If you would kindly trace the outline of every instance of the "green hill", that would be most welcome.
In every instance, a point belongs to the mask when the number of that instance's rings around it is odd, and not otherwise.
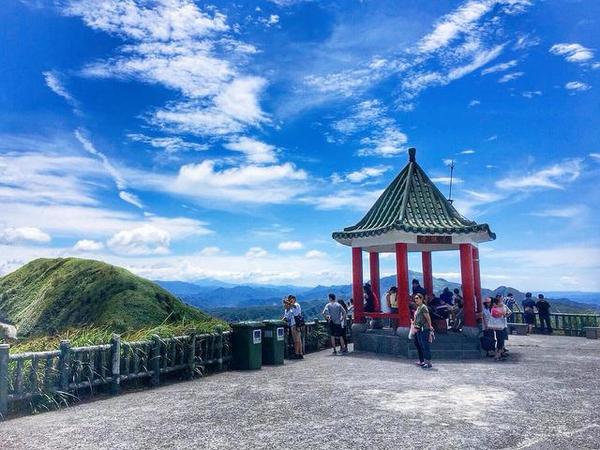
[[[198,309],[187,305],[159,286],[124,269],[98,261],[73,258],[36,259],[12,273],[0,278],[0,314],[17,325],[20,337],[29,336],[54,335],[65,330],[84,327],[97,327],[116,332],[124,332],[155,327],[166,324],[180,324],[184,322],[191,324],[215,324],[214,320]]]

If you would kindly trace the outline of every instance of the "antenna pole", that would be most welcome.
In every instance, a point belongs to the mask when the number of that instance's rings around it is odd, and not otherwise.
[[[455,165],[454,159],[453,161],[452,159],[450,166],[450,177],[449,192],[449,196],[448,200],[451,205],[453,201],[452,198],[452,190],[453,176],[453,172]]]

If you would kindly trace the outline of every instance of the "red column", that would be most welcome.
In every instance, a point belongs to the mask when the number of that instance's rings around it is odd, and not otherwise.
[[[460,244],[461,279],[464,302],[464,325],[468,327],[476,327],[475,306],[474,276],[473,274],[473,256],[471,244]]]
[[[397,296],[398,304],[398,312],[400,316],[399,325],[401,327],[410,327],[409,296],[408,271],[408,249],[406,243],[397,243],[395,247],[396,253],[397,276],[398,290]]]
[[[362,249],[358,247],[352,247],[352,258],[353,280],[352,288],[354,311],[354,323],[364,323],[364,311],[363,278],[363,272]]]
[[[482,300],[481,284],[480,275],[479,252],[478,247],[472,246],[473,270],[474,285],[474,289],[476,300],[476,308],[477,312],[482,312],[483,308]]]
[[[370,274],[370,280],[372,291],[375,296],[375,311],[381,312],[380,278],[379,263],[379,254],[375,252],[369,252]]]
[[[428,295],[433,295],[433,285],[432,262],[432,256],[430,251],[422,251],[422,268],[424,287],[425,290]]]

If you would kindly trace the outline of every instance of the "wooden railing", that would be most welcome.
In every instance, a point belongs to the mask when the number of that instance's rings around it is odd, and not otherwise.
[[[585,336],[585,327],[596,327],[600,326],[600,316],[592,314],[555,313],[550,314],[550,322],[552,329],[570,336]],[[524,323],[523,312],[515,311],[514,313],[514,323]],[[540,322],[538,314],[535,314],[535,324],[536,330],[540,331]]]
[[[160,385],[162,375],[179,372],[191,379],[196,373],[202,375],[211,370],[221,371],[231,359],[231,331],[214,334],[188,335],[169,338],[154,336],[149,340],[130,342],[121,342],[120,336],[114,335],[109,344],[80,347],[71,347],[69,341],[61,341],[60,350],[9,355],[9,346],[5,344],[0,345],[0,418],[6,414],[11,403],[42,397],[51,397],[60,401],[67,401],[68,397],[75,397],[84,389],[93,394],[94,387],[107,386],[112,394],[118,394],[122,384],[138,379],[149,379],[152,386]]]

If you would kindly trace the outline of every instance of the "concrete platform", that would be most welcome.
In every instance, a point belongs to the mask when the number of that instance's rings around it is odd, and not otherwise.
[[[358,353],[334,357],[327,351],[308,355],[304,361],[287,361],[284,366],[264,368],[255,372],[231,372],[92,402],[59,411],[14,419],[0,424],[0,448],[12,449],[230,449],[330,448],[373,449],[425,448],[430,449],[600,449],[600,341],[574,337],[550,336],[510,336],[511,360],[495,363],[491,359],[434,362],[434,370],[425,371],[400,358]]]
[[[417,353],[414,341],[404,337],[397,336],[390,328],[386,329],[371,329],[363,333],[353,333],[354,347],[357,351],[366,352],[415,359],[417,358]],[[485,356],[481,351],[479,338],[466,336],[462,333],[457,333],[449,331],[447,334],[436,333],[434,341],[431,346],[432,359],[478,359]]]

